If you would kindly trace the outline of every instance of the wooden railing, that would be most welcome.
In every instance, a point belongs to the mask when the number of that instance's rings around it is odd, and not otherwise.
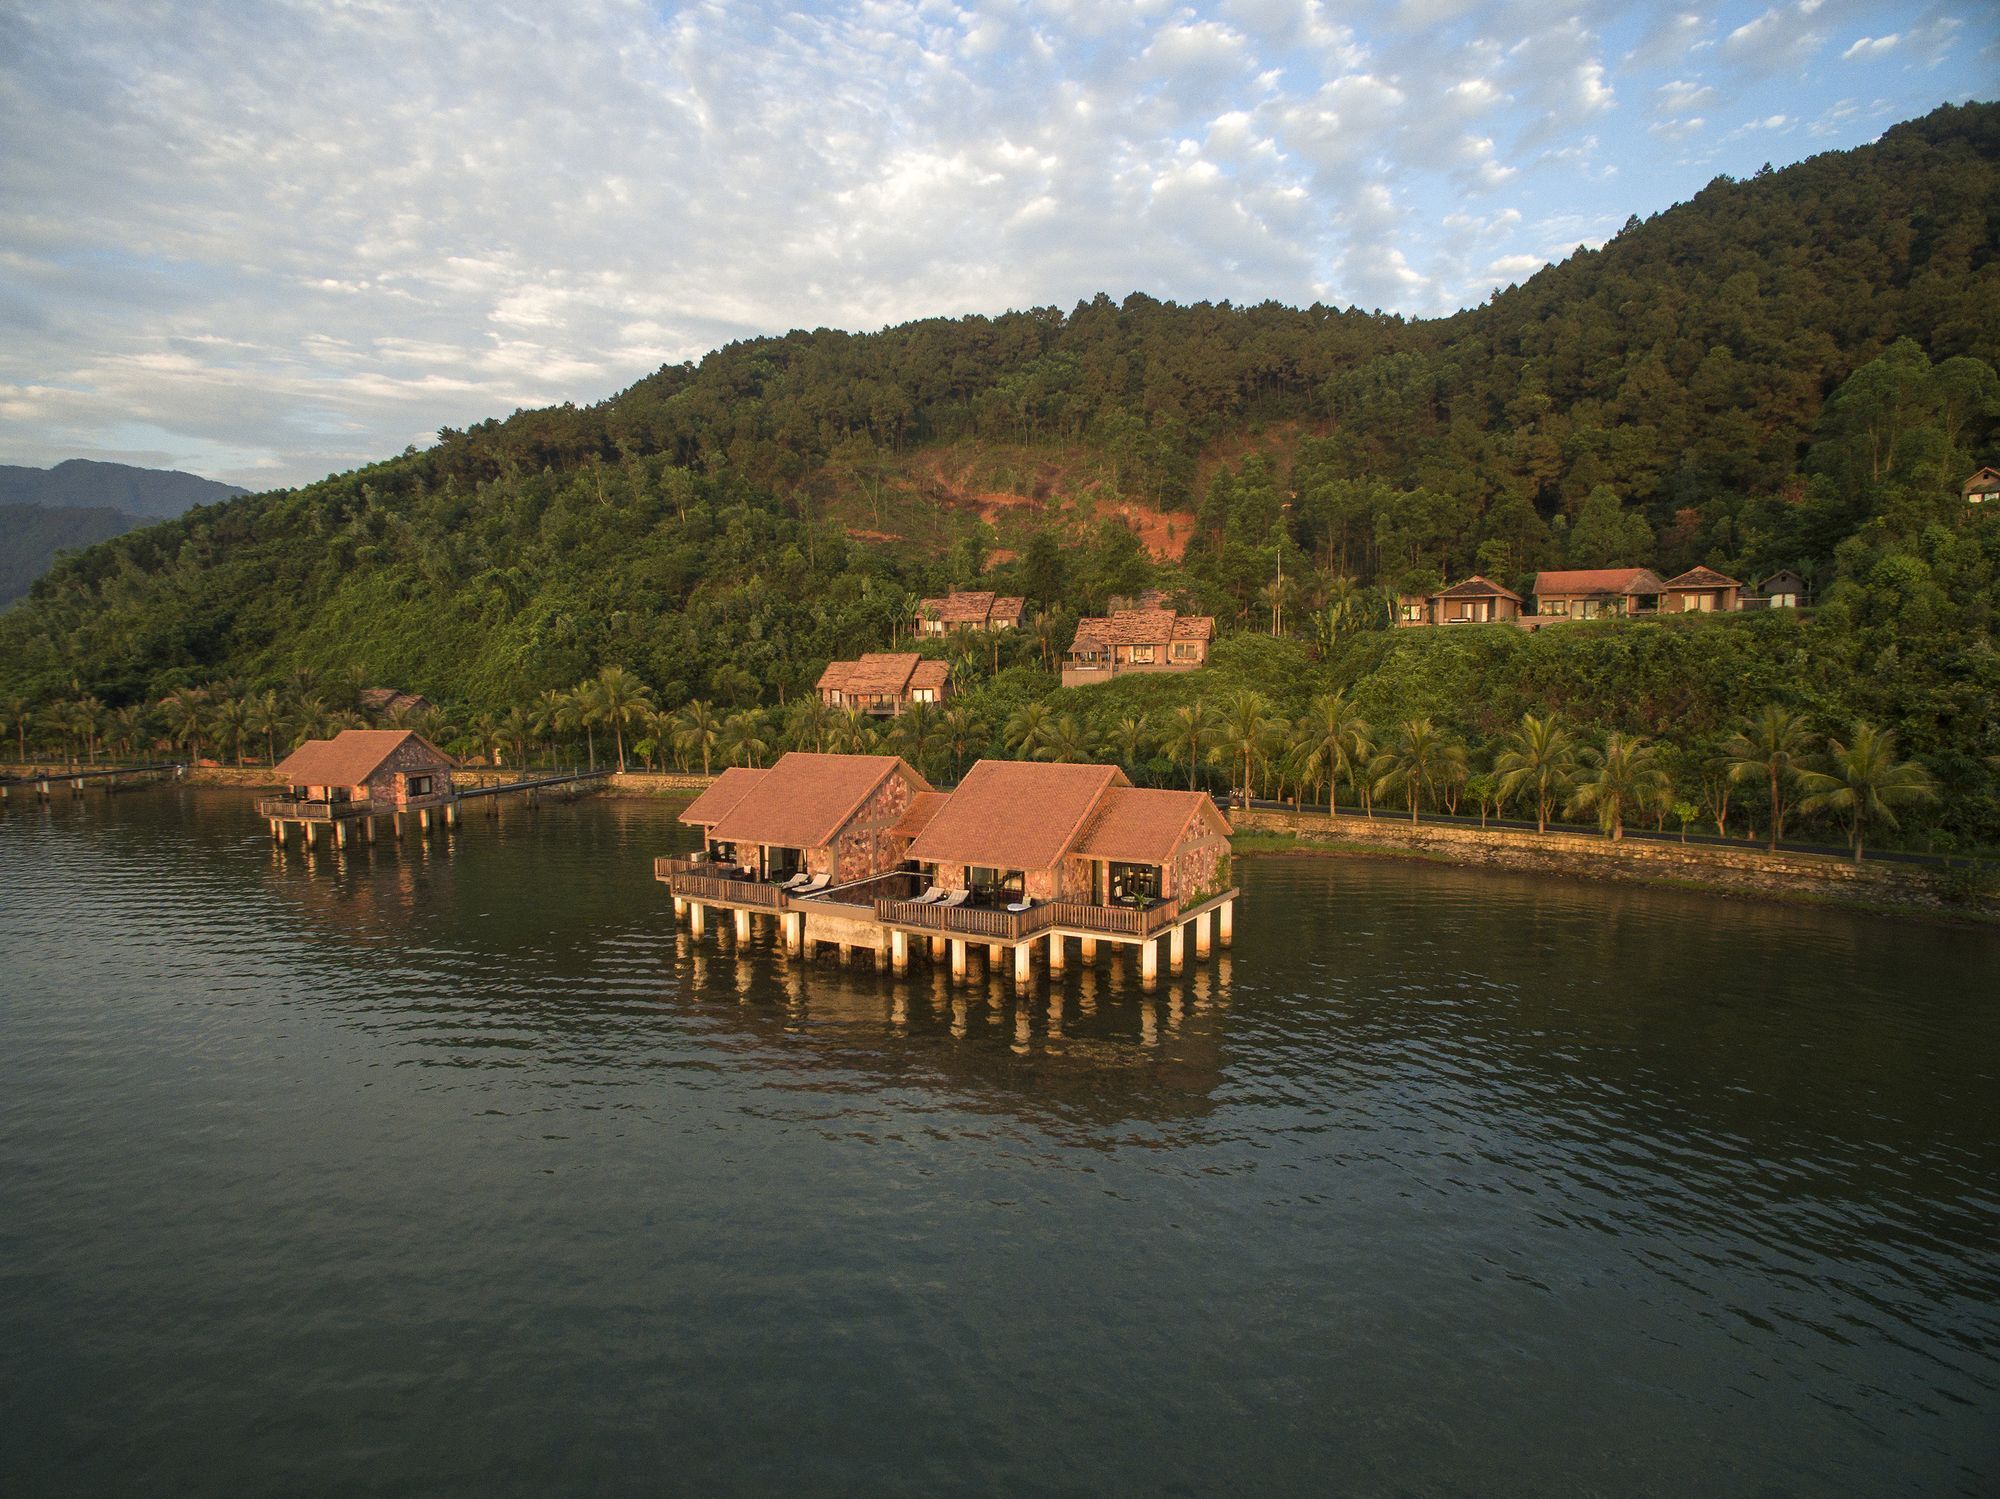
[[[705,871],[711,866],[705,861],[699,861],[683,856],[660,856],[655,859],[655,880],[666,881],[671,875]]]
[[[370,815],[376,809],[369,799],[341,801],[308,800],[287,798],[264,798],[255,802],[258,815],[267,818],[316,821]]]
[[[883,900],[899,901],[914,896],[926,883],[925,879],[914,872],[903,870],[893,870],[811,893],[798,892],[803,898],[872,908]]]
[[[1142,908],[1127,906],[1102,906],[1077,902],[1057,901],[1044,908],[1053,913],[1049,925],[1086,929],[1141,938],[1150,937],[1172,925],[1179,917],[1180,905],[1178,899],[1167,899]]]
[[[878,918],[886,923],[993,941],[1017,942],[1053,927],[1060,927],[1142,939],[1153,936],[1172,925],[1180,913],[1179,901],[1170,899],[1142,909],[1067,901],[1041,903],[1022,913],[986,907],[947,907],[910,900],[879,899],[875,903]]]
[[[779,886],[761,882],[674,871],[668,881],[673,894],[700,901],[712,901],[753,908],[780,911],[786,909],[786,894]]]

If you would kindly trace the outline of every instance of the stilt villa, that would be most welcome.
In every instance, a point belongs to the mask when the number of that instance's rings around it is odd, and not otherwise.
[[[1229,824],[1206,794],[1134,788],[1116,767],[996,761],[978,761],[955,791],[935,793],[902,761],[888,757],[791,754],[768,771],[727,772],[685,811],[682,820],[704,831],[701,856],[656,860],[656,872],[699,937],[708,905],[733,910],[736,940],[748,941],[756,913],[777,917],[788,951],[810,953],[819,942],[837,946],[843,957],[860,947],[903,973],[916,950],[965,978],[972,953],[983,947],[990,970],[1010,957],[1017,982],[1029,982],[1038,950],[1052,975],[1063,971],[1072,938],[1085,962],[1095,961],[1100,943],[1136,948],[1143,981],[1157,981],[1163,939],[1172,972],[1183,970],[1190,932],[1199,956],[1232,939],[1235,887],[1230,884]]]
[[[330,739],[306,740],[274,769],[290,790],[288,795],[258,800],[257,812],[269,821],[274,840],[283,842],[291,825],[299,825],[308,848],[315,843],[319,828],[329,828],[335,844],[343,847],[356,830],[372,842],[378,816],[390,815],[399,834],[404,813],[415,813],[424,831],[431,829],[434,813],[453,823],[457,817],[452,760],[411,729],[347,730]]]

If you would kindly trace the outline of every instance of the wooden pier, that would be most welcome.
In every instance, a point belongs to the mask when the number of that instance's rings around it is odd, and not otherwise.
[[[90,766],[11,774],[0,777],[0,800],[6,800],[15,789],[32,789],[42,799],[50,799],[56,786],[66,784],[74,795],[81,795],[87,785],[101,786],[108,792],[118,791],[121,780],[128,786],[179,777],[185,773],[186,766],[179,762],[159,762],[132,766]]]
[[[352,842],[375,842],[378,820],[389,818],[393,837],[403,837],[406,817],[413,819],[422,835],[458,827],[462,819],[462,803],[485,798],[490,811],[497,811],[499,796],[521,794],[532,807],[546,791],[576,788],[616,773],[609,768],[600,770],[577,770],[453,790],[431,797],[412,800],[399,807],[367,798],[336,799],[266,798],[257,801],[257,813],[269,822],[273,840],[283,846],[296,826],[305,848],[316,848],[322,833],[335,848],[345,848]]]

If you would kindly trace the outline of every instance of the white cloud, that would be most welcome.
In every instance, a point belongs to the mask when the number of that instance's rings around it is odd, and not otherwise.
[[[1849,61],[1858,59],[1867,60],[1879,57],[1894,49],[1900,39],[1898,34],[1892,33],[1879,38],[1862,37],[1851,44],[1842,54],[1842,60]]]

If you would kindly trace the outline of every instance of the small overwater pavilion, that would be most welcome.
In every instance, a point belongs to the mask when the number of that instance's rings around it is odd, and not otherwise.
[[[414,730],[349,730],[330,738],[305,741],[276,767],[276,773],[290,789],[286,795],[258,800],[257,811],[269,821],[274,840],[283,842],[290,827],[298,826],[309,848],[322,828],[329,829],[335,844],[343,847],[356,830],[372,842],[378,816],[389,815],[400,833],[404,813],[414,813],[428,832],[435,814],[456,821],[452,760]]]

